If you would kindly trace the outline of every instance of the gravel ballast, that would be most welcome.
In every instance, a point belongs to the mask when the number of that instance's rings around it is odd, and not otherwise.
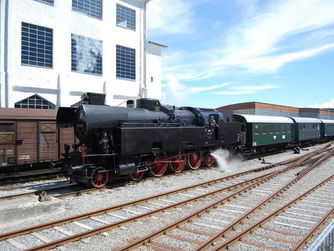
[[[28,221],[24,222],[18,226],[0,226],[1,233],[37,224],[103,208],[124,203],[134,200],[192,185],[209,180],[215,179],[235,173],[265,166],[259,159],[254,159],[238,163],[234,163],[232,172],[228,173],[216,167],[199,169],[194,171],[186,171],[180,174],[170,174],[160,178],[149,178],[137,183],[133,182],[127,182],[122,186],[115,188],[102,190],[89,193],[76,197],[64,197],[66,212],[58,215],[51,215],[46,218],[37,218],[33,221]],[[183,206],[182,210],[176,209],[171,212],[166,213],[157,220],[152,217],[109,231],[109,236],[100,235],[94,236],[84,241],[72,243],[63,247],[62,250],[110,249],[126,245],[129,240],[142,237],[160,226],[171,223],[185,216],[185,212],[188,214],[201,207],[199,206]],[[16,186],[11,185],[4,188],[0,187],[0,197],[13,194],[33,191],[34,189],[39,190],[48,186],[48,184],[53,186],[59,182],[62,184],[69,181],[61,180],[50,181],[30,182]],[[266,162],[275,163],[291,158],[296,157],[291,150],[283,153],[265,157]],[[311,175],[314,180],[310,179],[301,183],[302,188],[301,191],[313,186],[321,176],[315,172]],[[180,241],[174,245],[175,240],[169,237],[165,237],[166,244],[187,249],[189,244]],[[330,172],[330,167],[334,165],[334,160],[330,159],[322,165],[322,172]],[[81,222],[90,227],[96,227],[101,225],[100,223],[89,219]],[[263,193],[267,194],[276,189],[264,188],[259,187],[256,192],[259,197]],[[18,250],[7,244],[0,241],[0,250]],[[163,201],[157,200],[158,204],[169,205],[168,200],[176,202],[176,197],[171,196]],[[212,229],[204,226],[197,225],[195,230],[210,233]],[[64,235],[61,233],[49,233],[47,234],[49,239],[54,239]],[[120,211],[116,214],[124,217],[133,216],[132,212]],[[252,206],[251,200],[247,200],[247,196],[245,196],[245,202],[237,205],[248,207]],[[131,211],[142,213],[146,210],[140,207],[133,207]],[[110,217],[96,216],[102,220],[111,222]],[[319,149],[326,144],[310,147],[310,150]],[[201,191],[195,189],[192,194],[197,195],[201,194]],[[68,229],[75,233],[79,231],[79,226],[78,229]],[[237,210],[237,209],[231,205],[230,210]],[[188,238],[194,238],[193,234],[189,234]],[[185,197],[179,197],[179,200],[188,199]],[[305,154],[309,151],[302,151],[301,154]],[[229,184],[236,183],[233,179]],[[214,190],[223,187],[219,185]],[[152,203],[149,208],[155,208]],[[245,211],[239,207],[238,211]]]

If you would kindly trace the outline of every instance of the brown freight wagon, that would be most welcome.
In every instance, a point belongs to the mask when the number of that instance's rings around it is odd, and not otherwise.
[[[56,125],[56,118],[57,110],[30,109],[14,108],[0,108],[0,173],[15,172],[19,170],[31,170],[39,168],[48,168],[48,163],[59,161],[63,152],[63,145],[67,144],[71,145],[75,143],[75,139],[73,129],[69,128],[64,128],[58,129]]]

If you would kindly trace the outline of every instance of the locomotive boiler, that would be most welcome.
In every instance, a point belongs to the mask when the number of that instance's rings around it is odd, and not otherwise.
[[[219,111],[212,109],[205,109],[190,107],[175,108],[174,106],[162,106],[158,100],[141,98],[137,100],[135,108],[131,108],[102,105],[100,101],[71,108],[65,107],[59,108],[57,115],[57,127],[73,127],[75,135],[79,140],[79,144],[73,146],[74,150],[70,152],[70,146],[65,144],[64,162],[66,174],[78,183],[85,184],[96,187],[102,187],[107,184],[112,177],[123,175],[130,175],[133,180],[140,180],[147,171],[154,176],[162,176],[169,169],[176,173],[182,172],[186,166],[192,169],[197,169],[203,164],[209,166],[213,165],[214,159],[209,153],[219,147],[232,147],[240,143],[240,123],[232,121],[232,113]]]

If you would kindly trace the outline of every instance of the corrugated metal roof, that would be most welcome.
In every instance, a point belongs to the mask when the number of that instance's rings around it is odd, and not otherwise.
[[[321,119],[323,123],[330,124],[334,124],[334,120],[329,120]]]
[[[251,123],[286,123],[293,124],[293,120],[292,119],[288,117],[278,116],[266,116],[258,115],[240,114],[235,114],[241,116],[248,122]]]
[[[316,118],[302,117],[289,117],[292,118],[295,122],[300,123],[319,123],[323,122],[321,120]]]

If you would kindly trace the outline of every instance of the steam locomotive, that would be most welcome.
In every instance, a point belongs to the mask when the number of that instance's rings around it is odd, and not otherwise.
[[[210,153],[217,148],[222,148],[245,153],[266,152],[273,149],[283,149],[293,146],[301,146],[311,143],[334,139],[334,120],[323,120],[312,118],[273,116],[243,115],[230,112],[190,107],[175,108],[174,106],[162,106],[158,100],[142,98],[137,100],[136,107],[115,107],[104,105],[104,97],[91,94],[86,97],[84,103],[78,107],[60,107],[57,114],[57,125],[61,128],[72,127],[80,143],[72,145],[72,152],[70,144],[64,146],[64,170],[66,175],[70,177],[78,183],[96,187],[104,187],[112,177],[128,175],[135,181],[141,180],[146,172],[157,177],[162,176],[169,168],[172,172],[179,173],[187,166],[191,169],[197,169],[203,164],[211,167],[214,163],[214,159]]]
[[[141,179],[146,171],[155,176],[160,177],[169,169],[176,173],[181,172],[187,165],[192,169],[198,169],[204,163],[208,166],[212,166],[214,162],[210,152],[219,147],[230,148],[236,146],[241,142],[240,133],[240,122],[233,122],[232,112],[222,112],[212,109],[204,109],[189,107],[182,107],[177,109],[173,106],[162,106],[158,100],[142,98],[137,100],[136,108],[114,107],[103,105],[103,99],[95,98],[95,101],[91,101],[78,107],[60,107],[57,114],[57,127],[73,127],[75,135],[81,143],[73,146],[74,150],[70,152],[70,145],[65,145],[64,161],[66,174],[78,183],[96,187],[104,187],[112,176],[130,175],[133,180],[137,181]]]

